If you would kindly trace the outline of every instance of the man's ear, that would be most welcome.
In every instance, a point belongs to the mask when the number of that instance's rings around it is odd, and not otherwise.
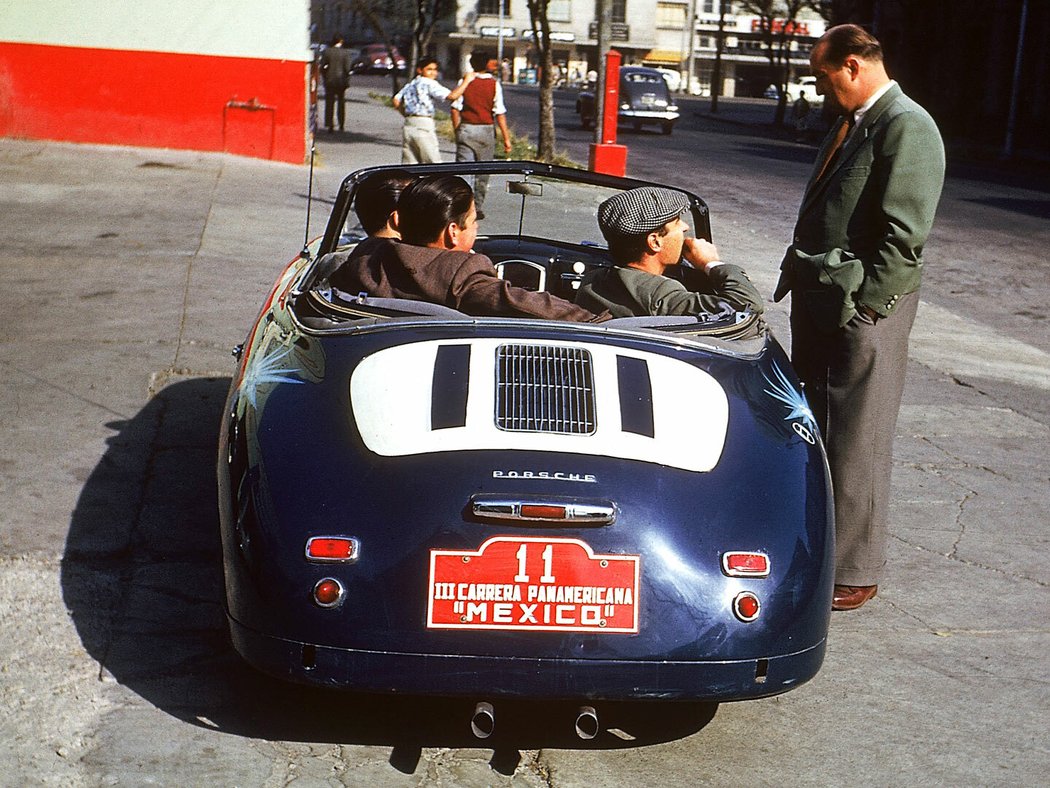
[[[456,222],[452,222],[445,226],[442,236],[442,238],[447,248],[451,249],[455,247],[461,232],[461,229]]]
[[[646,243],[650,253],[652,254],[656,254],[660,252],[663,246],[663,240],[664,236],[657,231],[653,231],[646,236]]]
[[[399,231],[399,213],[395,210],[392,211],[388,217],[387,224],[390,229],[395,231]]]

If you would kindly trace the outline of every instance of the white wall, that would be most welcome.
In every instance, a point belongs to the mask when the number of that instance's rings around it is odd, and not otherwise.
[[[107,49],[182,53],[302,61],[313,59],[309,50],[309,0],[0,0],[0,41]]]

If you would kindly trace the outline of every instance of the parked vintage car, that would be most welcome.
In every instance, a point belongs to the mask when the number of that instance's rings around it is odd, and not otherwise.
[[[386,44],[376,43],[362,46],[359,53],[352,62],[351,69],[352,73],[373,74],[384,74],[389,73],[395,69],[400,72],[406,71],[407,65],[405,60],[396,48],[391,49]]]
[[[641,317],[586,323],[466,315],[444,305],[340,292],[328,282],[339,255],[365,237],[350,207],[361,180],[387,166],[354,172],[343,181],[324,234],[283,270],[240,349],[221,428],[218,481],[228,623],[235,649],[254,667],[287,680],[367,692],[467,696],[480,700],[472,723],[479,737],[491,731],[501,698],[579,700],[578,734],[595,734],[603,700],[739,700],[793,690],[816,674],[823,661],[831,607],[833,535],[830,484],[821,437],[785,353],[758,315],[730,311],[713,317]],[[530,161],[408,166],[410,173],[488,174],[490,182],[476,251],[489,255],[504,279],[571,299],[587,270],[612,265],[594,216],[597,205],[612,194],[645,183]],[[696,235],[711,237],[707,206],[688,192]]]
[[[636,132],[646,125],[659,125],[663,134],[671,134],[680,116],[678,108],[671,95],[667,82],[659,69],[634,66],[620,67],[618,123],[631,125]],[[583,128],[590,128],[595,122],[595,95],[593,85],[579,92],[576,102],[576,110]]]

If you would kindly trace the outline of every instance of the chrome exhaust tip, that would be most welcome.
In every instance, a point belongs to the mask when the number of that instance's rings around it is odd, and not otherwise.
[[[599,725],[596,710],[590,706],[581,706],[578,710],[575,722],[575,731],[577,736],[582,740],[590,740],[596,737],[599,731]]]
[[[494,712],[492,704],[485,702],[477,703],[472,716],[470,725],[472,734],[479,739],[485,739],[492,735],[494,728]]]

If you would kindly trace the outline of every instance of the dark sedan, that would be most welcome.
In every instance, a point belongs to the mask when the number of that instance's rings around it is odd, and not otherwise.
[[[636,132],[646,125],[658,125],[663,134],[671,134],[680,114],[663,75],[656,69],[645,67],[629,66],[620,68],[618,123],[631,125]],[[581,91],[577,97],[576,108],[582,127],[587,130],[595,121],[595,90],[591,87]]]

